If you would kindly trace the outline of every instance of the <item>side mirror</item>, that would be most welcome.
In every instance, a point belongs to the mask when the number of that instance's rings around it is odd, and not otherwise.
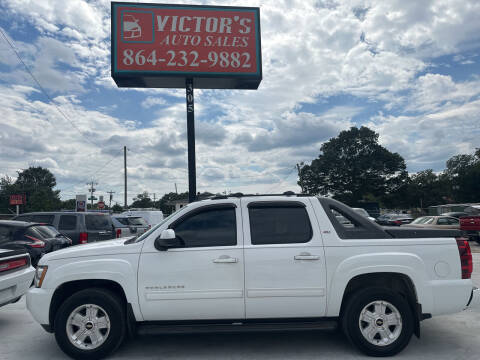
[[[175,248],[182,247],[182,244],[180,240],[176,237],[175,232],[173,229],[167,229],[162,231],[161,235],[155,240],[154,245],[157,250],[162,251],[166,251],[170,248]]]

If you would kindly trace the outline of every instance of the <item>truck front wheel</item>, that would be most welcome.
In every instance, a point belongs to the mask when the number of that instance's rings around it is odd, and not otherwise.
[[[344,310],[342,320],[342,327],[349,340],[358,348],[367,355],[380,357],[387,356],[393,356],[405,348],[409,342],[414,330],[414,317],[407,300],[401,295],[388,289],[378,288],[367,288],[356,293],[349,297]]]
[[[58,344],[65,353],[75,359],[100,359],[112,352],[120,345],[125,335],[126,326],[124,306],[116,294],[108,290],[97,288],[93,288],[80,291],[74,294],[65,301],[56,313],[54,325],[55,337]]]

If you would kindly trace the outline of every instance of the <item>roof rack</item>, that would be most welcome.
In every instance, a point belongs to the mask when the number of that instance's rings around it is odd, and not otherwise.
[[[232,198],[250,197],[271,196],[290,196],[303,197],[312,196],[309,194],[296,194],[295,192],[291,191],[287,191],[281,194],[245,194],[238,192],[239,193],[234,193],[227,195],[216,195],[208,199],[212,200],[216,200]]]

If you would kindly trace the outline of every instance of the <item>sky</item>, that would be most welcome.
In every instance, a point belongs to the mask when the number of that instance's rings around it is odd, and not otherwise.
[[[187,2],[196,5],[260,6],[263,78],[258,90],[195,90],[197,190],[213,192],[281,193],[288,190],[299,191],[296,163],[308,163],[318,156],[321,144],[352,126],[367,126],[378,132],[380,144],[404,157],[410,174],[430,168],[439,173],[452,155],[474,152],[480,143],[480,0],[367,1],[351,0],[296,0]],[[128,200],[145,191],[158,199],[170,191],[188,191],[185,89],[152,89],[118,88],[110,76],[110,2],[101,0],[0,0],[0,137],[0,176],[16,177],[17,172],[30,166],[45,166],[55,175],[62,200],[87,193],[87,181],[95,180],[98,196],[114,190],[113,200],[123,204],[123,146],[127,146],[128,180]],[[185,3],[170,0],[166,3]]]

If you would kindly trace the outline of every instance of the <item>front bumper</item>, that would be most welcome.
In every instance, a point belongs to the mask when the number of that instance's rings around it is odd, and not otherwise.
[[[35,320],[42,325],[49,325],[49,321],[50,303],[54,292],[48,289],[38,288],[33,287],[26,293],[26,302],[27,308],[30,312]]]
[[[480,308],[480,289],[475,287],[475,288],[472,289],[472,292],[468,303],[467,304],[467,308]]]

